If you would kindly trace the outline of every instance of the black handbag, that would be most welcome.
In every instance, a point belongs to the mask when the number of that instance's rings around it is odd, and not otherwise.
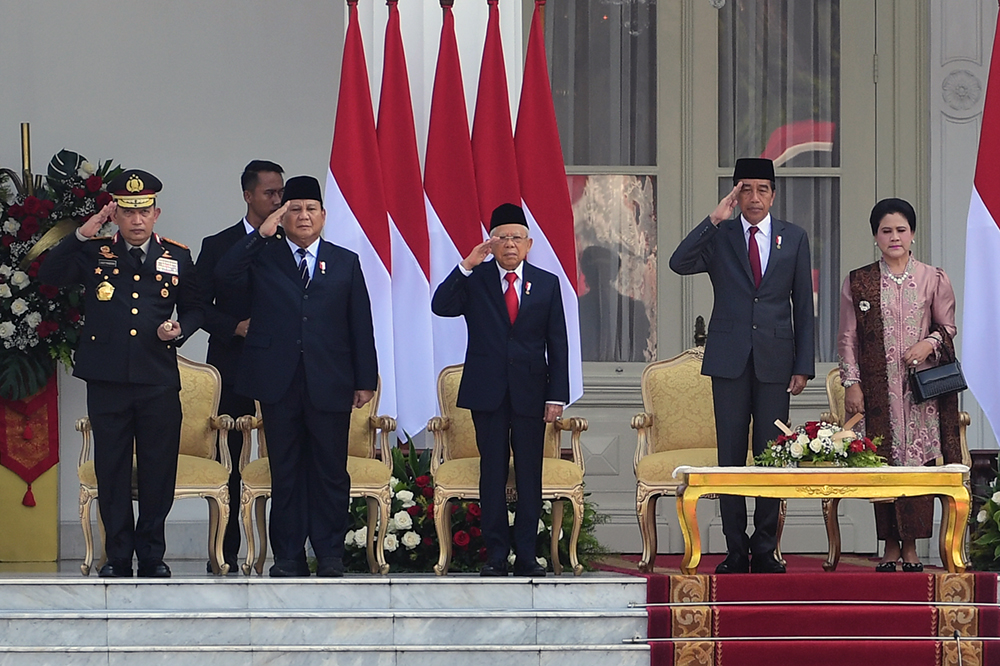
[[[935,367],[919,371],[910,370],[911,389],[915,403],[921,403],[934,398],[962,391],[968,388],[959,361],[956,359]]]

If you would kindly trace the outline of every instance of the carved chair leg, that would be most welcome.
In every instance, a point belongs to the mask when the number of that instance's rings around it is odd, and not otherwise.
[[[562,529],[564,506],[564,501],[561,499],[552,500],[551,527],[550,550],[550,557],[552,564],[552,568],[555,575],[561,575],[562,569],[559,552],[559,536]]]
[[[81,522],[85,544],[85,556],[80,568],[83,575],[88,576],[91,570],[94,556],[94,546],[91,519],[91,507],[94,498],[86,494],[81,487],[80,503],[79,507]]]
[[[781,540],[787,513],[787,499],[781,499],[779,509],[778,523],[777,527],[775,557],[779,561],[784,565],[788,565],[782,556],[781,551]]]
[[[208,532],[208,556],[213,575],[220,575],[220,559],[216,553],[216,538],[219,531],[218,525],[220,517],[216,497],[206,497],[209,511]]]
[[[839,508],[840,498],[822,499],[822,509],[827,532],[828,542],[828,555],[826,561],[822,564],[825,571],[835,571],[841,554],[841,536],[839,526],[838,506]]]
[[[655,494],[643,495],[641,491],[637,491],[637,516],[643,547],[642,556],[638,568],[642,573],[653,573],[654,563],[657,552],[657,535],[655,522],[657,497]]]
[[[583,571],[583,565],[579,562],[577,550],[579,538],[581,532],[584,515],[584,501],[582,488],[571,497],[571,501],[574,512],[574,516],[570,542],[568,547],[570,563],[575,576],[581,575]]]
[[[267,555],[267,527],[266,504],[268,496],[264,495],[257,498],[254,503],[256,517],[258,538],[260,547],[260,552],[258,556],[254,567],[259,575],[262,575]]]
[[[229,497],[228,487],[224,486],[221,490],[218,495],[213,498],[216,508],[210,515],[210,519],[214,524],[214,547],[217,573],[223,575],[227,575],[229,571],[229,566],[225,561],[223,552],[225,532],[230,518]]]
[[[380,525],[386,526],[386,529],[380,529],[375,547],[375,560],[377,568],[373,573],[377,573],[381,575],[388,575],[391,566],[386,561],[384,545],[385,541],[385,537],[388,532],[387,528],[389,521],[389,516],[391,508],[391,498],[387,497],[379,497],[378,504],[380,520]]]
[[[383,520],[379,521],[379,512],[375,498],[367,495],[365,498],[367,510],[367,524],[366,555],[370,573],[374,574],[378,573],[378,567],[375,557],[375,538],[377,532],[380,535],[386,531],[387,527],[387,521]]]
[[[439,544],[439,561],[434,567],[435,575],[442,576],[447,574],[452,553],[451,544],[452,537],[451,530],[451,515],[448,509],[449,497],[435,495],[434,518]]]
[[[247,556],[242,568],[243,574],[249,576],[253,567],[255,551],[255,543],[256,539],[253,530],[253,522],[252,511],[254,499],[245,487],[241,499],[240,512],[247,544]]]

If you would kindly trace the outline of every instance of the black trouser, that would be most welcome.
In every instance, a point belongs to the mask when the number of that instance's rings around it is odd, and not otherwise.
[[[173,503],[181,424],[181,408],[178,388],[173,387],[90,381],[87,392],[88,411],[94,438],[94,461],[99,490],[99,507],[106,534],[106,552],[109,560],[131,560],[134,551],[139,561],[163,559],[165,551],[164,523]],[[133,445],[136,459],[139,512],[138,522],[133,523],[132,490],[132,466]]]
[[[239,462],[243,444],[243,433],[236,428],[228,433],[228,443],[232,464],[232,470],[229,481],[230,507],[230,514],[225,533],[223,546],[224,560],[229,561],[237,560],[241,543],[240,513],[241,485]],[[232,389],[232,383],[224,381],[218,410],[218,414],[227,414],[235,420],[241,416],[255,414],[254,400],[238,394]]]
[[[755,456],[762,452],[769,441],[777,437],[780,432],[773,422],[778,419],[787,423],[790,395],[787,391],[788,383],[767,383],[759,381],[754,372],[752,352],[746,367],[740,376],[733,379],[712,377],[712,386],[717,436],[718,460],[719,466],[745,466],[751,417],[753,417],[752,449]],[[720,495],[720,503],[724,534],[726,538],[728,552],[764,554],[774,551],[777,546],[777,526],[781,499],[757,497],[755,501],[753,538],[746,537],[747,515],[745,498],[740,496]]]
[[[309,399],[302,360],[285,396],[277,403],[261,405],[272,481],[270,520],[270,537],[276,563],[305,563],[305,540],[309,539],[317,558],[342,557],[344,552],[344,540],[348,527],[350,479],[347,469],[348,440],[351,412],[328,412],[317,409]]]
[[[510,454],[513,449],[517,498],[517,508],[514,527],[514,541],[516,557],[525,566],[534,566],[536,556],[537,526],[541,510],[541,480],[545,422],[538,416],[527,417],[513,413],[508,392],[497,411],[472,411],[481,460],[480,473],[481,523],[489,561],[505,564],[510,550],[510,537],[507,512],[506,491]]]

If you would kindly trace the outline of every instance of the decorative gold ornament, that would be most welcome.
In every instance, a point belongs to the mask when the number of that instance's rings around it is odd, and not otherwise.
[[[112,299],[114,292],[114,286],[105,280],[98,285],[96,292],[97,297],[99,301],[109,301]]]
[[[144,188],[144,184],[142,180],[136,175],[132,175],[128,180],[126,184],[126,190],[132,193],[136,193],[142,191]]]
[[[166,287],[161,290],[161,295],[164,299],[165,298],[169,297],[169,291]]]

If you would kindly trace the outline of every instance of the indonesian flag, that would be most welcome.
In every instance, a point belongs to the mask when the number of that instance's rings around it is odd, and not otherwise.
[[[833,150],[835,123],[827,121],[803,120],[784,125],[776,129],[770,136],[764,151],[760,157],[771,159],[775,166],[781,166],[799,154],[812,151],[829,152]]]
[[[391,292],[393,327],[393,349],[399,351],[395,372],[398,426],[405,433],[414,434],[421,431],[435,412],[435,379],[430,301],[430,254],[426,214],[409,84],[401,34],[397,0],[389,0],[377,134],[389,221],[392,262]]]
[[[381,165],[365,57],[357,13],[357,0],[348,0],[349,20],[345,43],[333,140],[325,196],[328,222],[323,233],[328,240],[356,252],[359,256],[371,302],[376,347],[381,383],[380,413],[396,415],[396,385],[393,348],[392,290],[391,286],[392,252]]]
[[[562,155],[547,68],[541,11],[545,0],[536,0],[529,38],[514,141],[522,199],[534,241],[530,254],[532,263],[559,276],[569,344],[570,403],[583,395],[583,380],[577,290],[577,269],[573,213]]]
[[[1000,214],[1000,38],[994,44],[984,110],[978,155],[967,225],[962,353],[963,368],[969,387],[989,420],[995,436],[1000,441],[1000,360],[997,341],[1000,337]]]
[[[452,7],[444,6],[439,50],[431,102],[425,162],[424,183],[426,214],[430,245],[430,283],[434,288],[443,281],[483,238],[467,112]],[[466,323],[460,318],[445,318],[434,316],[432,321],[434,346],[434,373],[446,366],[463,362],[467,343]]]
[[[505,67],[503,57],[497,0],[488,0],[489,12],[486,37],[480,72],[472,137],[472,147],[479,198],[479,208],[482,222],[488,227],[492,211],[503,203],[522,204],[516,161]]]

